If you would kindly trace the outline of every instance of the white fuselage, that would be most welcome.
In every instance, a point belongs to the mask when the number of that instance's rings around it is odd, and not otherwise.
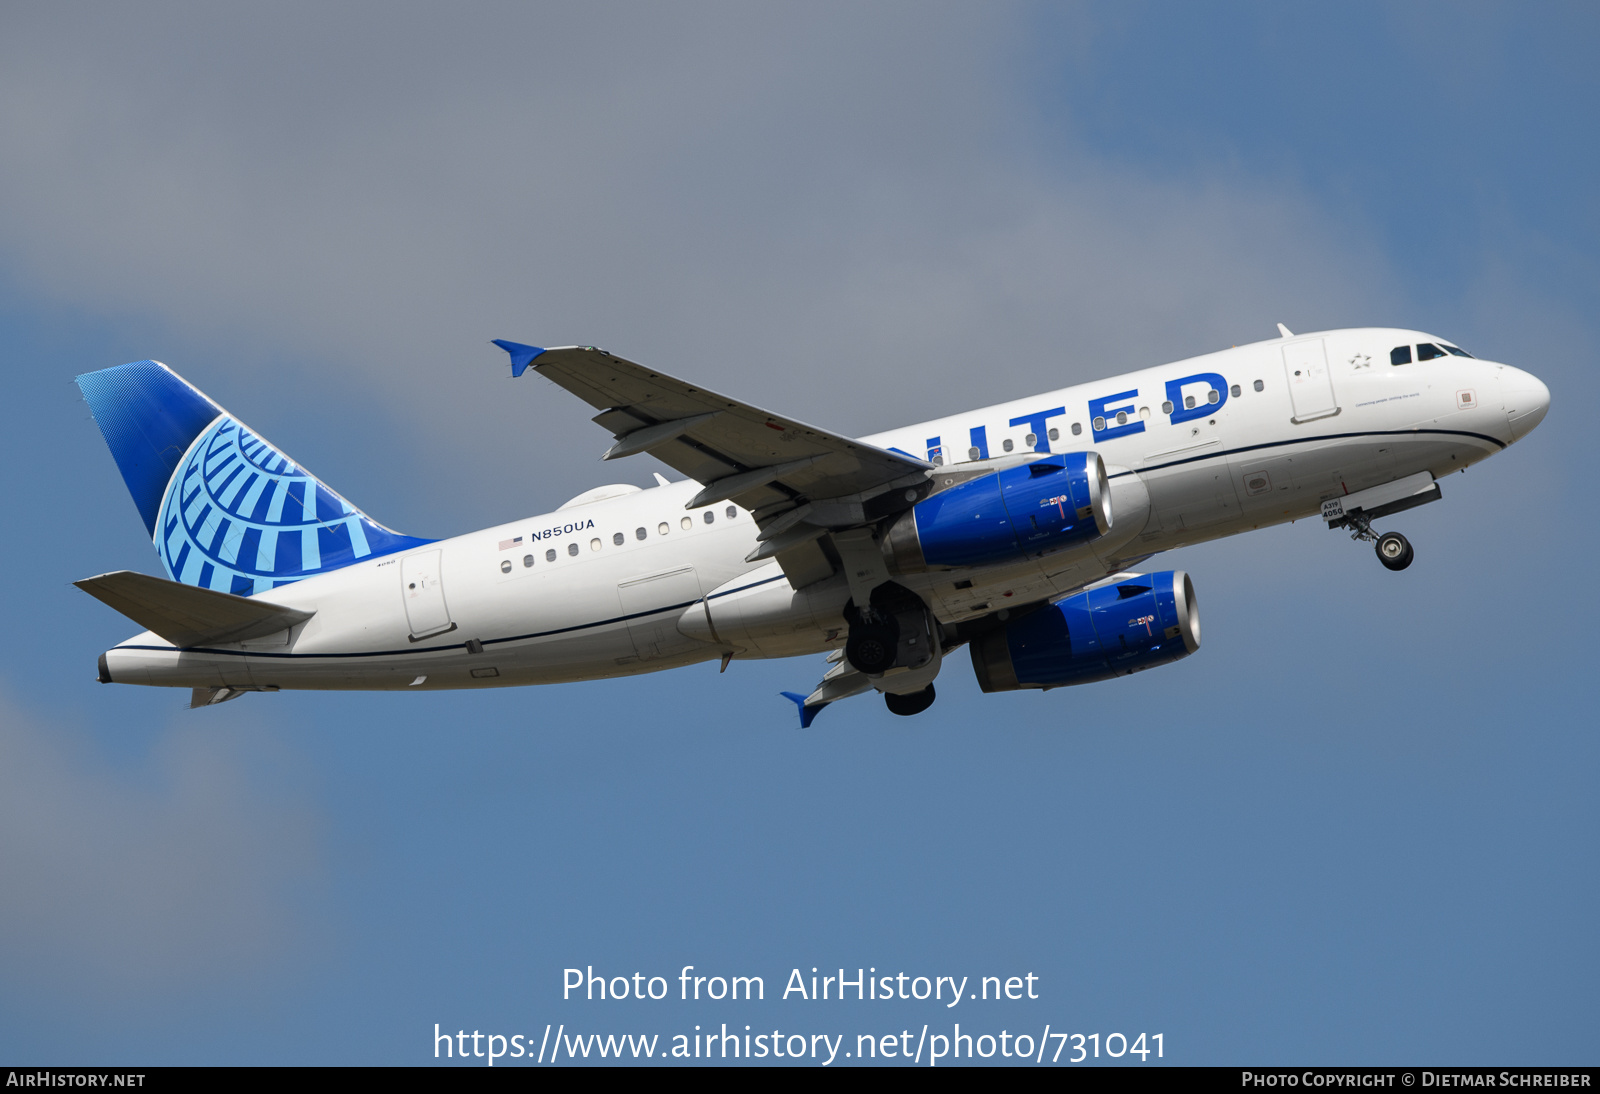
[[[846,589],[840,576],[795,590],[774,561],[746,563],[759,531],[750,513],[724,502],[687,512],[683,507],[700,486],[687,481],[582,504],[434,543],[418,551],[372,559],[272,590],[273,602],[316,612],[308,622],[256,642],[182,651],[146,632],[106,652],[106,666],[115,682],[212,688],[421,689],[521,685],[628,675],[723,657],[774,657],[820,652],[843,643]],[[1317,514],[1322,500],[1425,471],[1439,478],[1498,452],[1537,424],[1548,396],[1537,379],[1509,366],[1457,356],[1394,366],[1391,348],[1440,341],[1418,331],[1355,328],[1258,343],[862,438],[940,464],[945,471],[1042,452],[1098,451],[1111,473],[1113,529],[1084,549],[998,566],[898,576],[946,623],[1067,593],[1166,549]],[[1314,350],[1323,345],[1327,372],[1317,375]],[[1205,376],[1169,393],[1169,383]]]

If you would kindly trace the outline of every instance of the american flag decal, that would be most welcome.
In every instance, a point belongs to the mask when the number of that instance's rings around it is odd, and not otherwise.
[[[523,536],[518,536],[512,539],[499,541],[499,550],[502,551],[510,550],[523,542]]]

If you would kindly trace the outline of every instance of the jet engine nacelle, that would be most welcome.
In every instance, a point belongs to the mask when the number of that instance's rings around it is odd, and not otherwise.
[[[1170,571],[1132,577],[1073,595],[1010,622],[971,641],[971,655],[978,682],[984,692],[1038,689],[1093,682],[1173,662],[1200,648],[1200,625],[1192,583],[1184,571]]]
[[[965,482],[921,501],[895,523],[885,538],[888,552],[899,572],[916,573],[931,569],[982,566],[1011,561],[1082,544],[1106,534],[1111,528],[1110,490],[1105,467],[1097,452],[1056,454]]]

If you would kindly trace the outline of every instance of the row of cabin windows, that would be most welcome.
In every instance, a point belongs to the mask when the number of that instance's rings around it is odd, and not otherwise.
[[[716,521],[716,511],[708,508],[701,515],[704,524],[709,525]],[[579,543],[573,542],[566,545],[566,553],[575,558],[581,553]],[[649,535],[647,528],[641,525],[634,530],[635,540],[644,541]],[[598,552],[604,547],[601,537],[591,538],[589,545],[591,552]],[[694,524],[693,516],[685,515],[679,521],[682,530],[690,530]],[[501,559],[500,567],[501,573],[511,573],[514,568],[512,559]],[[615,532],[612,536],[613,545],[622,546],[627,541],[624,532]],[[545,561],[554,563],[559,556],[555,547],[545,550]],[[657,534],[664,536],[670,533],[670,522],[663,521],[658,524]],[[535,563],[535,555],[530,553],[522,557],[522,567],[531,568]],[[724,510],[726,518],[730,520],[737,518],[737,506],[729,505]]]
[[[1108,426],[1108,418],[1096,417],[1091,424],[1096,433],[1102,431]],[[1112,421],[1117,425],[1126,425],[1131,418],[1127,411],[1119,411]],[[1036,445],[1038,439],[1036,434],[1028,433],[1022,441],[1030,449]],[[1213,388],[1207,395],[1207,401],[1212,404],[1220,403],[1221,394]],[[1193,409],[1197,404],[1197,396],[1189,395],[1184,398],[1185,409]],[[1014,450],[1014,440],[1007,439],[1002,442],[1002,450],[1008,454]],[[1162,414],[1172,414],[1175,408],[1172,401],[1163,401]],[[969,459],[975,461],[981,458],[980,450],[974,446],[968,450]],[[1048,432],[1049,441],[1060,440],[1060,430],[1052,427]],[[1070,430],[1073,436],[1082,435],[1082,423],[1072,423]],[[1151,415],[1149,407],[1140,407],[1137,413],[1141,419],[1149,419]],[[1242,389],[1240,385],[1234,383],[1229,390],[1232,397],[1240,397]],[[1256,392],[1264,392],[1264,381],[1257,379],[1252,386]],[[937,457],[934,462],[940,462]]]
[[[1467,358],[1474,358],[1471,354],[1461,348],[1445,343],[1436,344],[1430,343],[1421,343],[1416,346],[1415,361],[1423,362],[1451,355]],[[1397,366],[1413,363],[1413,346],[1403,344],[1392,349],[1390,354],[1391,364]]]

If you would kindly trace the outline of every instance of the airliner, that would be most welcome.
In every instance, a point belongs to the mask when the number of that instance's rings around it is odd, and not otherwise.
[[[150,534],[166,576],[118,570],[75,583],[146,630],[98,656],[100,682],[188,688],[193,708],[280,689],[430,690],[514,686],[626,676],[705,662],[826,655],[814,689],[789,693],[803,727],[834,701],[876,690],[900,716],[927,710],[946,658],[964,644],[983,692],[1052,688],[1107,680],[1180,660],[1200,648],[1195,584],[1185,571],[1141,568],[1156,553],[1311,516],[1373,547],[1381,566],[1400,572],[1414,559],[1408,539],[1373,523],[1441,498],[1441,480],[1522,440],[1547,414],[1550,391],[1528,371],[1477,358],[1451,341],[1417,330],[1364,328],[1296,335],[1280,324],[1275,338],[851,440],[587,346],[544,348],[498,339],[515,379],[536,371],[599,411],[592,419],[615,438],[602,460],[649,453],[685,478],[595,487],[550,512],[438,541],[409,536],[382,526],[163,364],[146,360],[87,373],[77,381]]]

